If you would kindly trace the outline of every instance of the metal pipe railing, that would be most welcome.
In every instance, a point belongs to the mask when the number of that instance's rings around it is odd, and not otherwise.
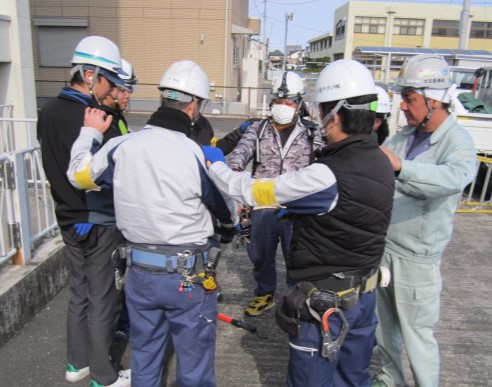
[[[467,198],[460,202],[459,206],[456,212],[467,213],[492,213],[492,192],[489,192],[489,186],[492,170],[492,158],[483,156],[477,156],[477,172],[473,181],[470,186],[466,195],[463,196]],[[479,173],[481,167],[485,171],[484,175]],[[480,192],[476,192],[477,187],[481,187]],[[478,197],[478,201],[473,199]],[[487,198],[487,193],[489,197]]]
[[[31,260],[31,254],[38,241],[48,235],[54,236],[58,227],[54,211],[54,203],[49,190],[49,184],[45,176],[41,160],[40,147],[32,135],[32,124],[37,120],[23,119],[0,118],[0,124],[10,123],[9,132],[0,132],[0,136],[5,140],[14,138],[19,131],[19,125],[28,124],[24,139],[28,146],[18,150],[11,150],[0,154],[0,217],[2,221],[0,233],[0,263],[11,262],[15,264],[29,264]],[[19,143],[13,144],[15,148],[19,149]]]

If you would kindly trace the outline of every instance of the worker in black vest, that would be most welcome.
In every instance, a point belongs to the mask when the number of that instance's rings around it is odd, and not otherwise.
[[[229,169],[225,163],[216,161],[215,148],[206,148],[210,175],[218,187],[236,200],[254,206],[276,206],[281,213],[288,212],[293,218],[294,227],[292,241],[286,263],[288,275],[296,284],[281,296],[276,311],[277,324],[288,333],[290,347],[287,386],[371,386],[369,367],[374,344],[377,319],[375,314],[376,292],[387,229],[390,221],[394,188],[394,172],[386,156],[380,149],[372,132],[377,104],[377,93],[373,79],[368,69],[360,63],[352,60],[340,60],[332,63],[322,71],[316,84],[316,99],[319,104],[322,130],[327,137],[328,143],[314,163],[297,171],[288,172],[271,179],[254,179],[246,172],[239,173]]]

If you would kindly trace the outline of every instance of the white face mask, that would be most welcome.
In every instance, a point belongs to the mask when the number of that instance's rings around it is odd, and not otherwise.
[[[292,122],[294,118],[296,111],[296,109],[292,107],[282,104],[273,104],[271,108],[271,109],[273,120],[279,124],[287,124]]]

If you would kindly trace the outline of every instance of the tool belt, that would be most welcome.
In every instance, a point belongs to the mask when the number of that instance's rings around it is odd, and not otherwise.
[[[218,286],[216,278],[216,268],[220,258],[221,250],[216,247],[209,248],[206,246],[199,248],[195,245],[170,246],[166,245],[132,244],[125,244],[120,246],[117,250],[120,261],[126,260],[124,272],[120,270],[118,264],[115,276],[117,290],[124,286],[126,274],[126,266],[136,266],[146,271],[157,273],[171,274],[178,273],[182,276],[178,290],[181,292],[191,292],[195,283],[202,286],[208,294],[217,290]]]
[[[329,292],[342,293],[340,294],[348,293],[352,291],[356,291],[360,293],[365,293],[374,290],[378,282],[379,267],[376,268],[334,273],[328,277],[320,280],[310,281],[314,286],[321,291]]]
[[[336,273],[327,278],[313,281],[299,281],[296,286],[289,289],[282,295],[276,309],[276,320],[281,329],[287,333],[297,338],[299,337],[300,321],[321,321],[321,317],[328,309],[337,309],[346,310],[351,308],[356,305],[359,299],[359,294],[369,292],[375,289],[378,283],[379,267],[377,268]]]
[[[194,246],[172,246],[150,245],[145,245],[127,244],[128,251],[127,260],[129,266],[134,265],[142,268],[148,271],[164,273],[181,273],[193,271],[199,271],[203,269],[207,263],[208,253],[206,245],[204,250],[198,249]]]

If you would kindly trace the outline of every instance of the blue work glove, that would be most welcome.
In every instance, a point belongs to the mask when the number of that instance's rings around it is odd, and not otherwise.
[[[76,223],[78,224],[74,224],[74,227],[76,235],[81,236],[86,236],[91,230],[93,226],[93,224],[89,223]]]
[[[241,134],[242,134],[254,123],[262,120],[259,118],[250,118],[241,124],[238,129]]]
[[[204,154],[206,160],[211,162],[213,163],[219,161],[226,162],[225,157],[221,149],[211,146],[202,146],[202,147]]]
[[[94,225],[90,223],[78,223],[73,225],[72,229],[70,230],[71,236],[71,237],[75,243],[88,243],[90,233],[93,228]]]
[[[248,127],[252,125],[252,122],[249,120],[248,120],[244,122],[240,125],[239,130],[242,133],[244,133]]]
[[[290,212],[285,208],[281,208],[277,210],[276,209],[275,213],[277,220],[281,222],[287,221],[291,221],[292,220],[293,214]]]

